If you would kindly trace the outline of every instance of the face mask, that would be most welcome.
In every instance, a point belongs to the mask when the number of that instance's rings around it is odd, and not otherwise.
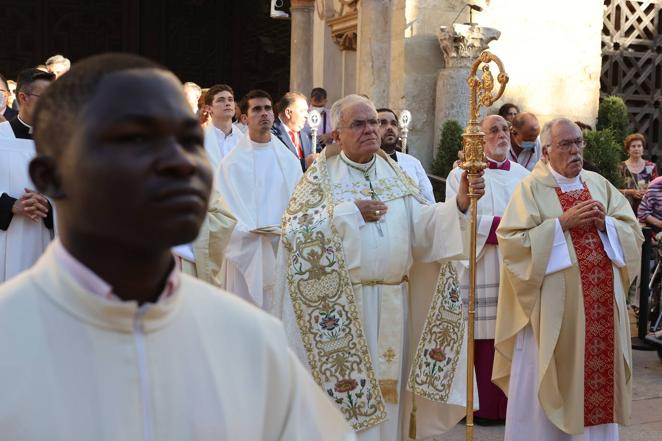
[[[524,141],[520,143],[520,147],[525,150],[531,150],[535,149],[537,143],[535,142],[537,141]]]

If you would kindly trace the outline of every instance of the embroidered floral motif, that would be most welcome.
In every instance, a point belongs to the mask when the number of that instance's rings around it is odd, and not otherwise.
[[[464,323],[459,292],[459,284],[455,270],[451,264],[445,264],[442,268],[429,312],[411,369],[407,386],[409,390],[419,395],[436,402],[447,402],[462,347],[464,332]]]
[[[334,401],[352,427],[357,431],[375,426],[387,418],[384,399],[374,372],[351,282],[344,260],[342,240],[333,223],[333,209],[338,200],[327,173],[326,149],[305,174],[294,191],[283,219],[283,245],[288,255],[289,266],[287,276],[288,288],[300,332],[314,379]],[[423,203],[424,200],[410,179],[398,169],[397,173],[404,184],[383,183],[380,193],[400,197],[412,194]],[[365,189],[357,187],[343,192],[352,200],[364,198],[357,195]]]

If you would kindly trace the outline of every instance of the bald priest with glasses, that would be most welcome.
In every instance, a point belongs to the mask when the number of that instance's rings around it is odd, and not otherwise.
[[[492,379],[508,396],[505,440],[591,440],[614,441],[619,439],[618,425],[629,422],[632,384],[632,363],[629,326],[625,298],[628,288],[639,269],[642,235],[639,225],[625,197],[601,175],[583,169],[584,140],[580,128],[567,118],[557,118],[547,123],[541,133],[543,156],[531,174],[518,185],[506,209],[497,232],[502,261],[495,343],[496,352]]]

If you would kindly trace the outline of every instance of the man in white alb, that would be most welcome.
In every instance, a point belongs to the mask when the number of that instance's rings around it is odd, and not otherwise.
[[[205,148],[215,174],[217,172],[220,162],[230,153],[240,138],[243,137],[243,133],[232,121],[235,111],[234,91],[230,86],[223,84],[218,84],[209,88],[205,96],[205,106],[211,117],[210,123],[205,130]]]
[[[275,281],[275,261],[280,233],[281,219],[292,191],[302,174],[299,160],[270,132],[274,118],[271,96],[262,90],[252,90],[241,100],[242,113],[247,115],[248,131],[232,151],[221,163],[217,180],[223,201],[237,221],[225,254],[225,288],[260,307],[269,308]]]
[[[485,134],[485,143],[484,150],[488,167],[484,172],[484,176],[486,188],[484,197],[479,200],[478,205],[475,329],[475,357],[474,362],[481,408],[475,414],[474,421],[478,424],[489,424],[502,421],[506,418],[507,401],[503,392],[491,382],[494,353],[494,337],[499,285],[499,248],[496,236],[496,230],[505,209],[516,186],[529,172],[522,166],[506,158],[510,146],[510,134],[508,122],[500,115],[491,115],[484,118],[481,124],[481,129]],[[454,262],[460,278],[460,284],[464,305],[468,302],[469,279],[469,261]],[[456,195],[460,184],[463,169],[455,168],[449,173],[446,184],[446,200]]]
[[[395,112],[387,108],[377,109],[380,126],[379,130],[381,139],[381,149],[385,151],[409,176],[419,188],[427,201],[432,204],[435,202],[432,185],[422,165],[418,159],[411,155],[395,150],[399,135],[399,129],[398,120]]]

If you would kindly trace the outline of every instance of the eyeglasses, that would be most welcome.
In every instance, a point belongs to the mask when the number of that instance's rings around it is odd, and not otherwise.
[[[365,130],[368,125],[373,129],[377,129],[380,125],[380,121],[376,119],[369,119],[367,120],[355,120],[351,122],[349,126],[343,128],[348,128],[355,131],[361,131]]]
[[[582,138],[576,138],[578,139],[570,140],[563,140],[558,143],[557,142],[557,147],[562,151],[568,151],[574,145],[576,145],[579,150],[582,150],[585,146],[585,140]]]
[[[28,93],[27,95],[31,96],[40,97],[42,96],[40,94]]]

